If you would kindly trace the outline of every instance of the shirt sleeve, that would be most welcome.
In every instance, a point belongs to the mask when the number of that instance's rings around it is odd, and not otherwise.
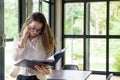
[[[14,48],[13,55],[13,60],[16,61],[22,59],[23,51],[24,53],[25,48],[20,48],[18,47],[19,41],[18,40],[18,36],[16,36],[13,41],[13,50]]]

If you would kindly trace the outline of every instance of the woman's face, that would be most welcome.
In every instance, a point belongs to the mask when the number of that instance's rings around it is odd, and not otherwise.
[[[42,23],[40,23],[36,21],[33,21],[29,24],[30,30],[29,32],[31,37],[35,37],[41,33],[42,27],[43,26]]]

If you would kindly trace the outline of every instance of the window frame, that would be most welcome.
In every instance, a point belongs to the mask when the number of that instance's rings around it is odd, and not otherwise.
[[[90,51],[89,47],[90,45],[90,41],[91,37],[93,39],[97,38],[100,39],[98,38],[102,39],[106,39],[106,71],[92,71],[93,74],[108,74],[112,71],[109,71],[109,39],[113,39],[111,38],[117,39],[119,38],[120,40],[120,35],[109,35],[109,20],[110,20],[109,18],[110,14],[110,10],[109,5],[110,7],[110,1],[120,1],[118,0],[73,0],[75,1],[71,0],[63,0],[62,3],[63,8],[62,11],[62,15],[64,15],[65,11],[65,4],[68,3],[80,2],[84,3],[84,31],[83,35],[65,35],[64,32],[64,26],[65,26],[64,22],[65,16],[63,16],[62,23],[62,47],[64,47],[64,39],[69,38],[74,38],[72,39],[77,38],[83,38],[84,40],[83,45],[84,43],[84,54],[83,52],[84,56],[83,54],[84,58],[83,56],[84,60],[84,70],[89,70],[90,66],[90,61],[89,63],[90,59],[90,55],[89,51],[90,53],[89,49]],[[90,14],[90,6],[89,2],[103,2],[103,1],[107,3],[106,8],[107,8],[106,11],[106,35],[89,35],[90,29],[86,26],[90,26],[90,15],[87,14]],[[114,73],[116,75],[120,75],[120,72],[111,72]],[[64,56],[62,64],[62,65],[66,64],[64,63],[65,57],[65,56]]]

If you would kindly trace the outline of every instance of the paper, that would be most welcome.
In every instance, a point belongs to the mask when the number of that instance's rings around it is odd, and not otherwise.
[[[43,65],[47,65],[54,66],[63,55],[66,49],[66,48],[63,49],[55,53],[47,59],[43,60],[32,60],[24,59],[16,62],[15,65],[15,66],[19,66],[26,67],[34,68],[35,65],[39,65],[39,66]]]

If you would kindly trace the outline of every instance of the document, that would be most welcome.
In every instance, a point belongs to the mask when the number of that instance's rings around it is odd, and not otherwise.
[[[20,66],[25,67],[34,68],[35,65],[43,66],[46,65],[52,66],[56,65],[56,64],[63,55],[66,49],[67,48],[63,48],[63,49],[54,53],[53,55],[46,59],[42,60],[32,60],[24,59],[20,60],[15,63],[15,66]]]

